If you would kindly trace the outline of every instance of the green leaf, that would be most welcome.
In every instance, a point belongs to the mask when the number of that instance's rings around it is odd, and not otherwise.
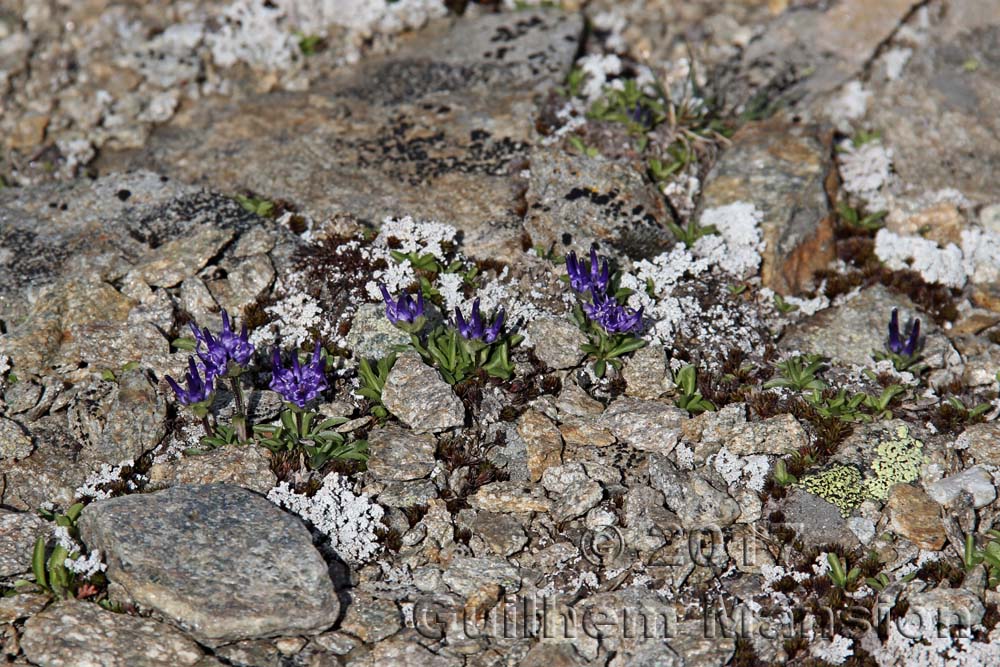
[[[48,588],[48,581],[46,572],[45,543],[45,539],[40,536],[35,543],[32,556],[32,571],[35,577],[36,583],[43,588]]]
[[[593,368],[595,375],[599,378],[603,378],[605,374],[606,370],[606,363],[604,359],[598,359],[595,363]]]

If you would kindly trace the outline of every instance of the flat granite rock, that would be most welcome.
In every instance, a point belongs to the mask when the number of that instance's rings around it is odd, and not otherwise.
[[[88,546],[105,554],[108,563],[107,578],[123,587],[137,604],[154,610],[178,624],[199,641],[211,645],[251,638],[320,632],[335,623],[340,607],[326,564],[314,546],[309,532],[299,519],[284,512],[257,494],[229,484],[180,485],[160,492],[116,498],[91,504],[80,518],[81,537]]]
[[[245,189],[296,203],[303,212],[320,218],[345,213],[375,223],[387,216],[411,215],[419,219],[432,219],[463,228],[465,251],[476,256],[511,258],[520,252],[519,194],[525,189],[520,177],[534,132],[535,96],[562,83],[573,61],[584,26],[580,17],[545,11],[487,15],[427,27],[394,53],[316,82],[308,92],[275,92],[240,101],[219,97],[193,106],[153,133],[147,146],[136,154],[102,155],[101,171],[151,165],[187,182],[207,182],[227,193]]]
[[[197,644],[169,625],[151,619],[106,611],[94,603],[66,601],[54,605],[31,618],[25,623],[21,646],[27,659],[33,664],[43,667],[184,667],[196,665],[204,654]]]

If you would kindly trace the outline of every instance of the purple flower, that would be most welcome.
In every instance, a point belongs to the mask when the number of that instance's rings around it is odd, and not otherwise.
[[[584,304],[583,308],[589,318],[598,323],[608,334],[627,333],[637,330],[641,326],[643,307],[636,311],[622,305],[612,296],[608,296],[591,289],[592,302]]]
[[[592,289],[604,294],[608,287],[610,274],[608,260],[604,257],[603,262],[599,262],[596,250],[596,246],[592,246],[590,252],[590,263],[588,267],[578,259],[574,251],[566,257],[566,265],[571,287],[577,292],[584,293]]]
[[[207,330],[201,329],[191,322],[190,327],[197,342],[196,353],[204,366],[206,377],[210,379],[216,377],[227,375],[230,369],[230,360],[241,368],[247,366],[251,359],[255,348],[248,340],[248,333],[244,324],[239,335],[235,334],[232,329],[228,315],[223,309],[222,314],[223,328],[217,339]]]
[[[909,336],[904,344],[901,339],[898,318],[898,308],[893,308],[890,318],[888,348],[892,353],[904,356],[911,357],[915,354],[919,340],[920,324],[919,317],[914,321]]]
[[[634,107],[627,110],[627,117],[633,122],[645,128],[653,127],[654,122],[653,110],[647,108],[640,103],[637,103]]]
[[[503,309],[497,314],[492,324],[487,327],[480,312],[480,299],[476,298],[473,304],[470,321],[466,321],[458,307],[455,308],[456,318],[456,326],[462,337],[468,340],[479,340],[485,343],[490,344],[496,341],[500,334],[505,316]]]
[[[188,371],[184,377],[188,388],[183,390],[173,378],[167,375],[166,380],[177,396],[179,402],[184,405],[191,405],[205,402],[210,399],[213,391],[213,385],[211,376],[207,376],[203,383],[193,357],[188,358]]]
[[[394,302],[385,285],[379,283],[379,287],[386,305],[386,317],[395,325],[400,323],[411,324],[416,322],[418,318],[422,317],[424,312],[424,304],[421,291],[418,291],[415,303],[409,294],[403,293],[398,300]]]
[[[279,349],[273,351],[273,364],[272,379],[269,386],[274,391],[281,395],[287,402],[292,403],[301,408],[318,396],[320,392],[327,388],[327,382],[325,376],[325,361],[321,356],[321,343],[317,342],[311,361],[304,366],[300,365],[297,352],[292,353],[292,365],[289,369],[282,367]]]

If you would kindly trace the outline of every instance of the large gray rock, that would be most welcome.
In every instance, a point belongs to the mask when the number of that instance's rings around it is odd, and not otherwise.
[[[663,456],[654,454],[650,456],[649,473],[651,486],[663,493],[666,506],[678,516],[682,527],[692,529],[729,526],[741,516],[740,505],[724,491],[717,489],[699,474],[679,471]]]
[[[25,624],[21,645],[26,658],[33,664],[43,667],[185,667],[197,664],[204,654],[197,644],[169,625],[151,619],[106,611],[94,603],[67,601],[52,606],[29,619]]]
[[[667,454],[675,447],[681,434],[682,424],[688,420],[688,414],[679,408],[660,401],[623,397],[611,403],[597,421],[597,425],[609,430],[614,436],[637,450]]]
[[[997,195],[994,173],[1000,165],[1000,119],[995,111],[1000,105],[1000,16],[995,3],[978,0],[950,0],[943,11],[931,13],[933,20],[924,43],[912,52],[898,76],[876,78],[866,123],[883,131],[883,142],[892,149],[894,170],[907,190],[920,193],[947,188],[956,189],[976,203],[996,203]],[[914,17],[912,27],[918,28],[919,17]]]
[[[186,182],[206,182],[227,192],[247,189],[294,202],[318,219],[346,213],[376,223],[385,217],[406,215],[453,224],[464,229],[464,246],[476,255],[513,257],[520,252],[519,175],[534,135],[535,95],[561,84],[572,63],[583,27],[581,17],[552,12],[536,11],[488,15],[426,28],[391,55],[374,59],[315,83],[307,93],[278,92],[254,96],[237,103],[223,97],[195,105],[155,133],[146,148],[136,155],[103,155],[101,170],[150,164]]]
[[[95,503],[85,510],[80,520],[81,537],[90,549],[100,549],[108,561],[107,577],[123,587],[135,602],[168,617],[207,645],[257,637],[320,632],[335,622],[340,606],[326,564],[314,546],[309,532],[300,520],[280,510],[262,497],[239,487],[223,484],[177,486],[151,494],[132,495]]]

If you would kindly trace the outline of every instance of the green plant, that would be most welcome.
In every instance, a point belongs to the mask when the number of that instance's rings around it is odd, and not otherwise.
[[[396,360],[396,353],[391,353],[376,361],[374,366],[366,359],[362,359],[359,364],[359,377],[361,381],[361,386],[356,393],[369,401],[370,405],[369,411],[371,415],[379,419],[385,419],[389,414],[382,401],[382,392],[389,373]]]
[[[523,335],[517,334],[503,336],[491,343],[462,337],[457,328],[439,325],[423,341],[416,335],[411,335],[411,345],[427,363],[435,366],[446,381],[453,385],[465,379],[480,369],[484,370],[488,375],[506,380],[513,376],[514,366],[510,359],[510,349],[523,341]]]
[[[684,243],[686,247],[691,248],[697,240],[704,236],[718,233],[717,228],[713,225],[700,226],[694,219],[690,219],[687,224],[683,226],[673,221],[667,221],[666,225],[678,240]]]
[[[591,119],[623,123],[631,134],[641,134],[653,128],[668,117],[662,96],[650,94],[642,89],[635,79],[625,79],[621,88],[607,87],[603,96],[592,105],[587,115]]]
[[[890,583],[889,577],[883,572],[872,577],[868,577],[865,581],[870,587],[879,592],[883,591]]]
[[[776,483],[781,486],[789,486],[794,484],[798,481],[796,476],[789,473],[784,460],[782,459],[777,459],[773,472],[773,478]]]
[[[57,527],[64,529],[66,536],[70,539],[58,541],[49,552],[46,547],[47,539],[39,535],[34,545],[31,562],[34,581],[19,580],[14,583],[13,592],[19,592],[36,587],[56,598],[66,599],[76,597],[81,578],[75,571],[66,565],[67,561],[74,561],[82,556],[81,550],[70,548],[67,543],[73,544],[79,536],[76,522],[84,507],[83,503],[76,503],[68,508],[65,514],[58,514],[50,510],[39,510],[39,515],[55,523]],[[87,579],[100,579],[104,576],[98,572]]]
[[[296,34],[298,41],[298,45],[302,53],[306,56],[311,56],[317,53],[323,42],[323,37],[316,35],[307,35],[300,32]]]
[[[880,130],[873,130],[859,129],[852,138],[852,143],[855,148],[871,142],[880,140],[882,138],[882,134]]]
[[[876,231],[885,225],[884,220],[889,211],[882,210],[868,215],[862,216],[858,210],[849,206],[846,202],[842,201],[838,203],[837,210],[840,219],[851,227],[871,232]]]
[[[779,294],[775,293],[773,299],[774,306],[781,314],[787,314],[798,309],[797,305],[788,302]]]
[[[827,561],[829,565],[829,576],[834,585],[841,589],[847,590],[855,585],[859,578],[861,573],[860,569],[856,566],[847,571],[847,561],[833,553],[827,553]]]
[[[889,408],[890,403],[900,394],[905,392],[905,387],[897,384],[893,384],[885,388],[878,396],[870,395],[866,395],[864,401],[864,406],[873,412],[873,418],[877,420],[882,419],[892,419],[893,414]]]
[[[582,89],[583,82],[586,77],[586,75],[582,68],[574,66],[570,71],[566,78],[564,86],[559,88],[559,93],[565,97],[571,98],[579,95]]]
[[[990,537],[998,539],[991,539],[982,550],[976,548],[976,541],[974,535],[970,534],[966,535],[963,553],[963,566],[967,571],[973,569],[979,565],[985,563],[988,576],[988,587],[995,590],[1000,584],[1000,542],[996,541],[1000,538],[1000,530],[991,530],[987,533]]]
[[[779,387],[792,388],[802,391],[826,389],[827,385],[823,381],[816,377],[816,373],[824,366],[825,358],[817,353],[792,357],[775,365],[783,374],[763,384],[765,389]]]
[[[600,154],[597,148],[586,145],[580,137],[574,136],[568,136],[567,140],[574,150],[581,154],[591,158],[598,157]]]
[[[955,396],[949,396],[946,400],[951,407],[955,409],[962,417],[965,421],[970,422],[976,421],[984,414],[991,409],[992,403],[980,403],[970,408],[959,398]]]
[[[339,417],[327,419],[315,425],[318,416],[316,412],[302,410],[290,404],[281,412],[278,424],[255,425],[254,430],[258,443],[273,452],[301,450],[308,458],[309,467],[319,470],[328,460],[337,459],[366,461],[368,457],[368,443],[363,440],[345,441],[344,436],[336,431],[335,427],[347,422],[347,418]]]
[[[241,195],[236,195],[235,199],[244,209],[261,217],[272,217],[276,210],[274,202],[267,199]]]
[[[716,411],[716,407],[712,402],[704,398],[697,388],[697,371],[694,365],[688,364],[680,369],[674,376],[674,382],[680,390],[681,394],[675,402],[676,405],[692,414],[697,414],[708,411]]]

